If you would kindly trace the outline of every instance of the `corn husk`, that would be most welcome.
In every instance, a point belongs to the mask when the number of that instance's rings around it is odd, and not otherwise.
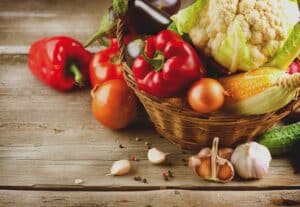
[[[263,68],[256,70],[252,71],[242,74],[235,75],[225,78],[219,80],[229,95],[227,98],[225,105],[225,110],[238,114],[249,115],[256,115],[268,113],[275,111],[283,107],[289,103],[297,97],[299,92],[300,86],[300,73],[296,73],[291,75],[286,73],[286,72],[271,68]]]

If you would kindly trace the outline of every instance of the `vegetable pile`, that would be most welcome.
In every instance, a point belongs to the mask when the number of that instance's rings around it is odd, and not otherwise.
[[[233,114],[244,115],[257,115],[271,113],[282,108],[299,97],[300,85],[300,15],[296,0],[198,0],[180,11],[180,0],[113,0],[112,5],[103,16],[99,29],[85,44],[86,47],[97,41],[105,48],[93,55],[74,39],[66,36],[47,37],[32,43],[29,53],[28,65],[33,74],[40,80],[54,89],[64,92],[91,84],[92,112],[97,120],[110,129],[121,129],[127,127],[135,119],[138,101],[134,93],[127,85],[123,76],[122,65],[119,59],[119,47],[116,37],[116,20],[121,18],[126,27],[124,45],[127,52],[126,60],[130,65],[137,88],[150,96],[162,99],[176,97],[184,100],[186,110],[192,110],[200,114],[223,113],[229,116]],[[220,182],[230,182],[236,173],[243,178],[261,178],[267,173],[271,157],[268,147],[273,155],[280,154],[291,148],[299,137],[299,122],[294,125],[268,132],[261,137],[260,144],[253,142],[242,144],[235,149],[218,149],[218,137],[214,140],[212,149],[207,148],[203,149],[189,160],[190,166],[198,176],[205,179]],[[113,164],[110,175],[123,175],[130,172],[130,164],[128,160],[122,160]],[[147,153],[151,163],[159,164],[165,161],[166,154],[154,148]]]
[[[149,18],[160,17],[157,21],[148,24],[149,28],[159,27],[165,29],[149,37],[138,41],[145,41],[136,52],[140,54],[132,57],[132,68],[135,80],[139,89],[149,94],[160,98],[177,97],[185,96],[191,108],[199,113],[209,113],[217,111],[227,112],[245,115],[257,115],[273,112],[285,106],[297,97],[300,86],[300,80],[298,71],[299,65],[297,58],[300,52],[300,33],[299,10],[296,2],[287,0],[274,1],[250,0],[237,1],[197,0],[192,4],[170,17],[170,22],[162,20],[167,16],[163,13],[143,11],[143,15]],[[128,28],[136,28],[136,21],[130,21],[133,11],[141,11],[141,1],[129,1],[128,12],[122,16],[125,22],[129,19]],[[133,30],[134,34],[148,35],[149,31]],[[208,58],[213,58],[214,64],[207,62]],[[225,77],[209,80],[212,78],[224,75],[228,74]],[[176,43],[171,43],[176,35]],[[227,73],[222,72],[224,66]],[[190,52],[184,52],[188,47]]]

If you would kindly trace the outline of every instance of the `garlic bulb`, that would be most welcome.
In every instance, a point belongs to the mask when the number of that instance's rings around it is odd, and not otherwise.
[[[271,159],[271,155],[268,149],[264,146],[255,142],[248,142],[237,147],[234,151],[231,157],[231,161],[233,164],[235,169],[240,177],[247,179],[254,178],[261,178],[268,172],[269,166]]]
[[[195,173],[200,177],[206,180],[225,183],[231,181],[234,177],[234,169],[232,163],[228,160],[224,158],[219,156],[218,153],[220,152],[218,149],[219,138],[215,137],[217,138],[214,138],[212,148],[204,148],[196,155],[189,158],[189,167],[192,168]],[[227,156],[225,157],[229,157],[230,150],[229,149],[231,148],[222,148],[224,149],[220,149],[222,153],[220,154],[225,155]]]
[[[166,158],[167,155],[168,154],[161,151],[156,148],[152,148],[148,150],[147,156],[149,161],[154,164],[159,164],[164,162]]]
[[[127,160],[118,160],[120,161],[115,161],[112,166],[110,172],[110,174],[107,174],[107,176],[112,175],[116,175],[118,176],[128,174],[130,172],[131,166],[130,162]]]

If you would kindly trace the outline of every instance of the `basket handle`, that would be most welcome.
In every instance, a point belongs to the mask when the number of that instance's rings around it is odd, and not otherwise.
[[[123,19],[122,18],[118,18],[117,20],[116,29],[116,35],[119,47],[119,58],[122,64],[122,68],[121,66],[123,72],[124,78],[128,86],[135,90],[136,88],[136,84],[134,80],[133,72],[132,71],[128,64],[126,62],[126,54],[127,56],[126,49],[126,45],[125,45],[123,40],[124,36],[125,26],[126,26]]]
[[[124,26],[125,26],[123,22],[119,17],[117,20],[116,35],[119,47],[120,52],[119,57],[121,61],[121,62],[125,62],[126,61],[125,58],[125,45],[123,43],[123,38],[124,34],[123,36]]]
[[[119,47],[119,59],[121,60],[122,64],[122,68],[123,72],[127,74],[130,79],[133,80],[133,74],[131,68],[127,65],[126,60],[126,54],[127,56],[126,49],[126,45],[125,45],[123,40],[124,36],[125,26],[126,26],[123,19],[119,18],[117,20],[116,31],[116,35]],[[128,79],[127,77],[127,81],[129,81]]]

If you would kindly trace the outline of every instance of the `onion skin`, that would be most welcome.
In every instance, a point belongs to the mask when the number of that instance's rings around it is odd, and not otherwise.
[[[188,92],[188,102],[192,109],[198,112],[203,113],[210,113],[216,111],[222,107],[224,103],[224,89],[222,85],[217,81],[213,79],[209,78],[202,78],[194,83]]]

